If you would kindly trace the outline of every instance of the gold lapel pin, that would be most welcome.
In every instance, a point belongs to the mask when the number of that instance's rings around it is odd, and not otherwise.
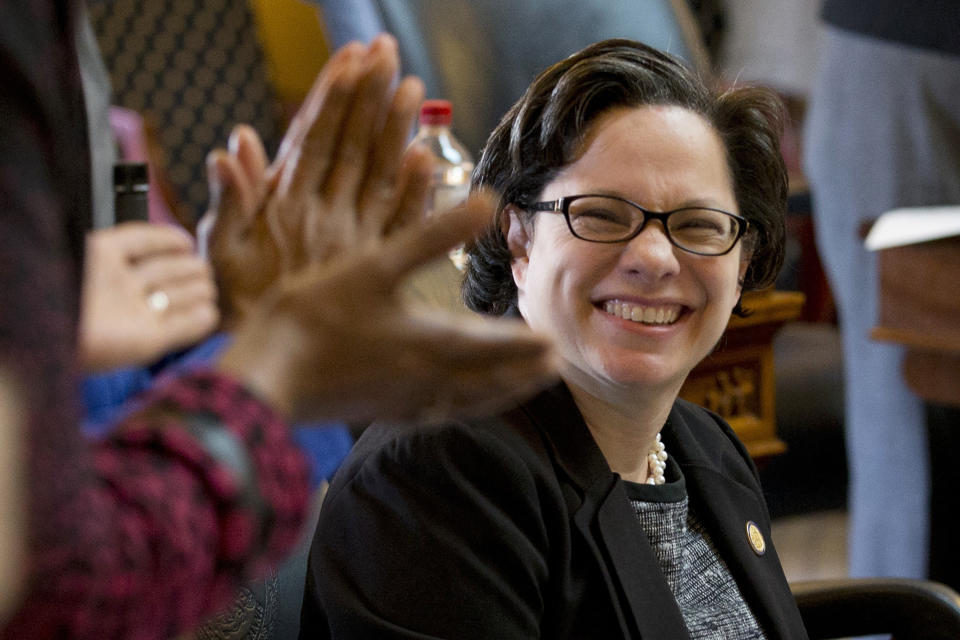
[[[766,543],[764,537],[757,524],[752,521],[747,521],[746,526],[746,532],[748,540],[752,548],[757,555],[760,556],[764,555],[766,548]]]

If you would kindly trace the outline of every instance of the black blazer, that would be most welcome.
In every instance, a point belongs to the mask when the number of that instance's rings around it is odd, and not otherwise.
[[[323,506],[310,555],[300,638],[634,638],[675,640],[689,637],[681,614],[628,499],[623,481],[610,470],[565,386],[559,385],[495,419],[428,426],[374,425],[364,434],[332,483]],[[704,525],[768,638],[801,639],[807,636],[772,543],[769,518],[753,463],[729,427],[718,416],[678,399],[662,432],[667,451],[685,475],[690,505]],[[767,545],[763,555],[756,553],[747,536],[748,522],[756,523]]]

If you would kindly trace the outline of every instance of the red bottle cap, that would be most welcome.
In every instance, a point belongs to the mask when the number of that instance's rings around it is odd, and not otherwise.
[[[422,103],[419,116],[419,123],[423,125],[444,125],[449,126],[452,122],[452,104],[449,100],[441,99],[428,99]]]

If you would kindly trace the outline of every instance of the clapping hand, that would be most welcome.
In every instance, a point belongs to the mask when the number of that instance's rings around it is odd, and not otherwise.
[[[326,65],[285,136],[275,160],[269,167],[264,147],[253,128],[238,125],[230,137],[229,151],[213,151],[208,159],[212,198],[210,209],[200,224],[200,234],[221,285],[221,304],[227,324],[236,323],[282,274],[289,274],[310,264],[322,263],[339,253],[382,240],[385,220],[398,224],[397,211],[419,216],[418,206],[394,200],[404,192],[412,171],[403,168],[403,151],[413,118],[424,95],[421,81],[408,77],[392,88],[398,67],[395,42],[390,37],[380,37],[367,48],[354,42],[337,51]]]
[[[402,304],[398,291],[405,276],[475,234],[492,220],[493,198],[480,194],[449,214],[425,220],[422,216],[432,162],[423,149],[404,150],[409,129],[424,91],[419,80],[409,78],[393,85],[399,64],[393,39],[382,35],[368,47],[351,43],[332,57],[293,124],[273,164],[268,167],[261,143],[250,129],[236,130],[229,151],[212,154],[209,164],[216,197],[206,223],[210,254],[221,284],[225,313],[234,319],[235,340],[219,367],[243,380],[283,411],[302,419],[441,418],[460,413],[484,413],[534,390],[556,375],[551,345],[518,322],[415,313]]]

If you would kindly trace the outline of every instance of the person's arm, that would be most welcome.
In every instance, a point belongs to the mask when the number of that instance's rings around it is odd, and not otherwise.
[[[101,433],[121,414],[123,403],[152,384],[153,375],[181,356],[181,350],[195,345],[216,328],[219,317],[212,271],[208,263],[196,255],[192,238],[179,227],[141,222],[128,222],[87,233],[78,340],[81,362],[86,374],[82,382],[82,398],[85,411],[84,430],[89,434]]]
[[[292,271],[266,293],[236,329],[234,341],[215,372],[197,371],[158,385],[108,439],[93,447],[82,439],[78,426],[76,345],[83,230],[89,221],[89,176],[86,171],[83,109],[73,44],[72,3],[36,2],[12,5],[0,25],[0,74],[5,80],[0,105],[0,356],[12,363],[24,389],[29,441],[29,579],[26,601],[0,634],[4,638],[90,637],[165,638],[190,627],[228,597],[239,581],[275,562],[296,541],[307,500],[306,466],[274,408],[326,418],[415,411],[435,400],[454,408],[489,402],[501,388],[470,384],[473,375],[499,371],[506,391],[529,388],[551,371],[546,343],[518,331],[508,340],[491,328],[475,335],[440,322],[439,327],[390,324],[389,304],[368,323],[360,314],[382,302],[393,278],[468,236],[484,222],[480,208],[442,231],[426,223],[390,238],[360,223],[355,201],[335,210],[336,218],[315,206],[292,219],[361,234],[336,238],[341,255],[320,242],[327,258],[339,254],[342,259],[320,265],[315,251],[295,255]],[[341,120],[332,121],[333,143],[317,147],[318,111],[308,108],[286,147],[279,184],[292,186],[311,203],[313,172],[298,174],[292,168],[326,165],[342,151],[341,165],[350,166],[350,154],[364,158],[377,133],[341,129]],[[446,336],[468,351],[462,363],[432,341]],[[463,378],[464,397],[435,397],[423,391],[436,378],[442,392],[457,393]],[[372,335],[381,350],[356,353]],[[360,199],[364,211],[380,211],[390,199],[382,196],[381,209]],[[339,312],[340,304],[351,300],[362,307]],[[395,355],[408,360],[391,375]],[[271,204],[286,192],[268,192]]]
[[[276,415],[228,379],[206,375],[182,380],[156,391],[153,410],[133,416],[120,436],[92,449],[82,438],[78,427],[76,335],[83,229],[89,214],[89,184],[83,160],[85,134],[79,78],[73,56],[71,3],[33,3],[10,5],[0,26],[0,69],[6,88],[0,96],[0,352],[21,389],[28,442],[25,460],[28,523],[26,599],[0,633],[3,638],[94,637],[161,638],[191,624],[231,593],[229,587],[263,563],[276,562],[295,539],[306,502],[307,480],[304,463]],[[219,457],[191,430],[200,420],[214,421],[226,436],[246,445],[250,474],[240,473],[234,461]],[[259,494],[269,509],[251,508],[242,499]]]
[[[310,554],[300,636],[306,639],[328,625],[333,640],[370,638],[525,639],[542,637],[540,620],[547,606],[550,553],[563,553],[550,545],[562,539],[561,496],[549,487],[517,449],[483,429],[468,425],[451,425],[404,434],[376,424],[356,446],[363,449],[352,456],[336,476],[325,499]]]

